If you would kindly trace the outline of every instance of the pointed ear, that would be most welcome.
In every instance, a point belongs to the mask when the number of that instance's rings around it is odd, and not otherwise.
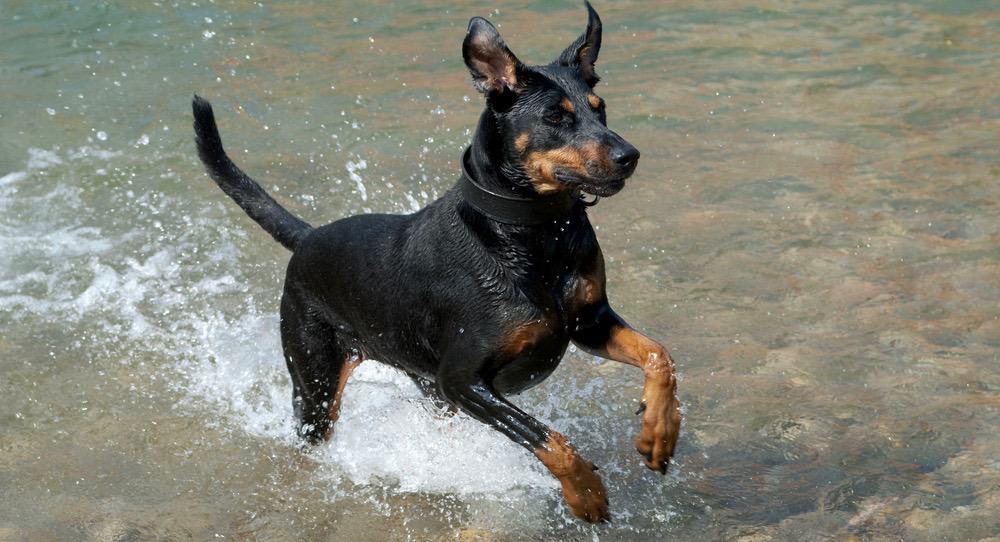
[[[602,24],[598,15],[589,2],[585,1],[588,12],[588,25],[586,31],[561,54],[556,63],[565,66],[577,66],[587,84],[594,87],[600,79],[596,74],[595,67],[602,39]]]
[[[520,84],[518,75],[523,66],[507,46],[497,30],[492,24],[480,17],[473,17],[470,21],[467,33],[463,43],[463,58],[472,75],[476,88],[484,94],[499,93],[514,89]]]

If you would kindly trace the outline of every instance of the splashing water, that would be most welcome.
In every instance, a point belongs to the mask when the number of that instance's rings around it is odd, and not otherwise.
[[[149,232],[131,232],[121,236],[107,235],[97,228],[78,224],[55,224],[42,220],[27,227],[5,223],[0,248],[14,260],[62,260],[54,269],[5,278],[0,283],[0,308],[42,315],[57,314],[77,322],[105,319],[106,332],[121,339],[142,340],[177,362],[167,369],[179,377],[174,386],[189,409],[209,408],[221,417],[215,421],[228,429],[298,447],[291,415],[291,389],[278,343],[276,314],[266,313],[249,300],[242,315],[236,317],[211,308],[217,297],[246,290],[233,247],[223,239],[212,240],[208,258],[231,269],[229,273],[204,275],[192,282],[190,276],[200,273],[181,255],[197,251],[199,242],[185,237],[159,240],[160,249],[144,258],[123,255],[115,248]],[[402,492],[501,493],[514,487],[556,487],[529,456],[497,434],[463,414],[448,417],[432,410],[410,379],[395,369],[370,361],[363,364],[352,376],[334,438],[310,455],[331,465],[355,484],[390,483]],[[101,163],[119,156],[115,153],[85,147],[65,153],[66,160],[56,152],[33,149],[26,168],[0,178],[0,206],[15,202],[62,215],[85,208],[78,191],[63,189],[37,199],[16,196],[19,188],[56,165],[84,163],[99,168]],[[24,295],[38,286],[44,292],[39,296]],[[69,281],[76,288],[62,289]],[[485,479],[481,472],[495,473]],[[162,208],[157,214],[172,212]]]

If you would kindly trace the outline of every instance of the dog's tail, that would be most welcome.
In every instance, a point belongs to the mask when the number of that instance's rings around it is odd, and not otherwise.
[[[207,100],[195,95],[192,104],[198,153],[210,176],[223,191],[229,196],[254,220],[268,233],[289,250],[294,250],[300,240],[313,229],[309,224],[296,217],[270,197],[261,186],[236,166],[225,153],[215,120],[211,105]]]

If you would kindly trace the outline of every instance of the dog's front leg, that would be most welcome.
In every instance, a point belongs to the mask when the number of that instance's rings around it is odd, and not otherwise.
[[[452,348],[442,361],[438,374],[437,382],[442,395],[453,405],[473,417],[491,426],[533,453],[560,482],[566,503],[574,515],[589,522],[605,521],[609,519],[607,493],[594,465],[580,456],[563,435],[549,428],[508,401],[493,390],[490,382],[482,377],[485,368],[490,366],[491,354],[481,349],[458,347]]]
[[[681,423],[680,403],[676,395],[676,380],[673,360],[662,345],[634,330],[604,302],[586,310],[573,333],[573,341],[583,349],[595,355],[636,366],[642,369],[646,377],[639,411],[643,416],[641,431],[635,440],[636,449],[645,457],[646,467],[665,474],[675,448]]]

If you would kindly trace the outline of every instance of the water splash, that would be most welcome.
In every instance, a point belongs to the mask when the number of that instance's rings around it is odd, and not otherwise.
[[[130,189],[121,197],[133,203],[127,211],[134,229],[116,233],[87,224],[87,204],[79,188],[63,186],[48,194],[31,195],[17,191],[51,168],[104,170],[120,153],[88,146],[64,151],[32,149],[25,169],[0,176],[0,206],[10,202],[35,209],[35,221],[0,218],[0,249],[13,257],[0,263],[0,311],[56,317],[71,325],[96,324],[100,330],[96,341],[125,343],[140,359],[144,350],[174,362],[163,368],[183,409],[203,417],[225,433],[249,435],[288,447],[300,447],[291,415],[291,390],[278,339],[278,318],[250,295],[236,311],[226,309],[225,298],[245,295],[248,281],[223,217],[187,219],[194,226],[181,231],[163,223],[184,214],[191,203],[148,192],[137,198]],[[352,375],[333,439],[309,452],[311,457],[328,467],[322,476],[361,485],[388,486],[393,492],[471,495],[499,495],[517,488],[556,488],[556,482],[544,472],[531,455],[486,426],[462,414],[447,416],[431,406],[408,377],[396,370],[369,360]],[[365,195],[357,171],[366,167],[364,159],[347,165]],[[21,274],[8,262],[24,261],[37,270]],[[262,299],[277,295],[277,289],[262,294]]]
[[[364,170],[367,168],[367,164],[366,160],[360,158],[356,161],[347,161],[345,166],[348,172],[350,179],[355,182],[359,193],[363,201],[367,201],[367,192],[361,176],[356,172]]]

